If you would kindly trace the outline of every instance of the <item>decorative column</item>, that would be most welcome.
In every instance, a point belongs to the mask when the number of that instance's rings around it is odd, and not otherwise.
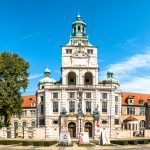
[[[83,122],[83,118],[84,120],[83,116],[84,116],[82,109],[82,97],[83,93],[80,89],[78,93],[79,95],[78,99],[79,97],[78,107],[77,113],[78,119],[78,130],[77,128],[78,134],[78,138],[80,134],[83,130],[83,124],[82,126]]]
[[[24,127],[23,133],[24,131],[23,135],[24,133],[24,139],[28,139],[28,128]]]
[[[15,138],[15,134],[13,126],[11,129],[11,138]]]
[[[94,110],[93,113],[94,125],[95,129],[94,127],[95,134],[94,132],[94,137],[99,137],[100,135],[100,126],[99,122],[100,114],[98,110],[98,105],[97,105]]]
[[[64,107],[61,111],[60,116],[61,127],[61,131],[68,131],[67,122],[68,122],[67,117],[67,112],[65,108]]]

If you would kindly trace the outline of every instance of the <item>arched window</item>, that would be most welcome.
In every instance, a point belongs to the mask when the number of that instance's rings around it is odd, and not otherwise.
[[[139,126],[141,128],[145,128],[146,124],[144,120],[141,120]]]
[[[87,85],[93,85],[93,76],[91,72],[86,72],[85,75],[84,80],[84,84]]]
[[[17,131],[18,127],[18,122],[14,122],[14,127]]]
[[[76,76],[75,72],[69,72],[68,75],[68,85],[76,85]]]
[[[26,122],[23,122],[22,125],[23,128],[26,127]]]
[[[78,30],[80,33],[80,26],[78,26]]]
[[[34,121],[31,123],[31,127],[33,128],[37,126],[36,125]]]
[[[74,27],[74,34],[76,31],[76,27]]]

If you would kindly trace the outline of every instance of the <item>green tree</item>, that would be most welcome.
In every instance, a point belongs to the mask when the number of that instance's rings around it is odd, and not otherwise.
[[[17,54],[15,53],[10,53],[5,51],[5,52],[0,53],[0,115],[1,117],[0,122],[2,126],[4,126],[8,127],[10,124],[10,119],[12,115],[16,113],[17,114],[20,116],[22,111],[21,106],[22,102],[21,95],[21,90],[25,90],[27,87],[28,83],[28,79],[29,73],[28,74],[29,63],[27,62]]]

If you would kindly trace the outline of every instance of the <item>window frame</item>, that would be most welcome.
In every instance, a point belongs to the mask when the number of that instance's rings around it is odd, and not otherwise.
[[[59,111],[59,103],[57,102],[53,102],[53,113],[58,113]]]
[[[92,107],[91,106],[91,102],[86,102],[86,113],[91,113],[91,109]]]
[[[69,104],[69,111],[70,113],[75,112],[75,102],[74,101],[70,101]]]
[[[108,107],[107,109],[108,106],[108,103],[106,102],[102,102],[102,113],[107,113],[108,109],[107,111]]]

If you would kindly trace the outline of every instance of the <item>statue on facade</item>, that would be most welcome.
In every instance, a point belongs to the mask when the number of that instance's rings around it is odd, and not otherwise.
[[[67,114],[67,112],[65,108],[63,107],[60,113],[61,116],[66,116]]]
[[[79,97],[78,110],[76,111],[78,111],[77,115],[79,116],[83,116],[84,115],[82,109],[82,97],[83,93],[80,89],[79,92]]]
[[[98,105],[97,105],[94,110],[93,113],[94,118],[97,120],[99,119],[100,115],[99,111],[98,110]]]

